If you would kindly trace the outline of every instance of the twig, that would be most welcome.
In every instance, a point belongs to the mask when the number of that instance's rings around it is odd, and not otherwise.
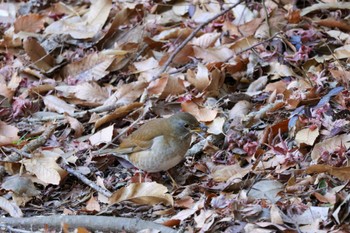
[[[57,126],[56,124],[50,124],[45,130],[42,135],[41,135],[37,138],[31,141],[27,144],[20,150],[12,149],[15,153],[13,153],[5,159],[6,161],[13,162],[19,161],[22,157],[31,158],[32,156],[31,152],[32,152],[38,148],[46,143],[46,142],[51,136],[54,132]]]
[[[29,229],[42,229],[46,226],[55,228],[57,230],[61,230],[62,222],[68,225],[70,229],[81,227],[86,228],[91,231],[114,232],[119,232],[123,231],[130,232],[137,232],[144,229],[152,229],[157,230],[163,233],[176,233],[177,231],[171,228],[149,221],[139,219],[125,218],[119,217],[99,216],[77,215],[76,216],[70,215],[55,215],[51,216],[39,216],[24,218],[0,218],[0,224],[4,224],[17,227],[21,227]]]
[[[101,187],[89,179],[79,172],[75,170],[67,165],[63,163],[62,162],[60,166],[68,172],[76,177],[85,184],[87,185],[96,191],[102,194],[107,197],[111,197],[112,195],[113,194],[109,191]]]
[[[197,27],[172,53],[164,64],[161,68],[157,75],[156,75],[152,78],[152,82],[153,81],[157,79],[161,76],[162,73],[164,73],[175,57],[185,46],[187,44],[192,40],[199,31],[211,22],[230,11],[244,1],[245,0],[240,0],[239,2],[231,6],[225,10],[209,19],[206,21],[197,26]]]

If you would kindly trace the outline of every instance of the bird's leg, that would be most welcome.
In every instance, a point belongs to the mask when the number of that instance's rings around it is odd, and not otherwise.
[[[179,186],[172,176],[171,175],[169,171],[166,171],[168,176],[171,180],[173,188],[177,189]]]

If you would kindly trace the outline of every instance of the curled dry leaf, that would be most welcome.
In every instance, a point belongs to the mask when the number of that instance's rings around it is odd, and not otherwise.
[[[125,117],[125,116],[136,109],[141,107],[142,105],[143,107],[143,103],[136,102],[128,105],[117,108],[115,111],[102,117],[95,122],[95,124],[94,128],[96,129],[100,127],[100,126],[104,124],[112,121],[117,119]]]
[[[153,205],[155,204],[162,203],[165,205],[173,205],[174,201],[171,195],[167,193],[168,189],[164,186],[155,182],[149,182],[145,183],[132,183],[127,186],[120,189],[113,193],[112,197],[109,199],[109,203],[112,204],[118,203],[124,201],[130,201],[139,204]]]
[[[85,106],[99,106],[101,105],[108,99],[109,95],[109,89],[105,87],[102,87],[95,82],[85,82],[72,86],[61,86],[55,87],[55,89],[61,92],[63,96],[67,98],[67,101],[77,104]]]
[[[305,172],[309,174],[316,173],[323,173],[325,172],[329,174],[334,176],[343,181],[346,181],[350,179],[350,168],[349,166],[345,167],[333,167],[329,165],[323,164],[314,164],[316,165],[311,165],[311,166],[307,168]]]
[[[27,15],[23,15],[18,17],[15,22],[14,25],[14,32],[17,33],[21,31],[34,33],[38,32],[44,28],[44,24],[47,20],[43,15],[37,14],[29,14]]]
[[[197,68],[197,72],[195,73],[190,69],[187,70],[187,80],[193,85],[200,91],[202,91],[208,87],[210,83],[209,74],[209,72],[206,66],[201,63],[198,63]]]
[[[91,197],[88,201],[86,206],[86,210],[89,211],[93,212],[95,211],[99,212],[101,209],[99,202],[96,199],[96,197],[92,196]]]
[[[55,64],[55,60],[51,55],[46,52],[44,48],[40,45],[36,39],[32,38],[29,38],[25,40],[24,39],[23,46],[27,54],[30,58],[34,65],[43,71],[48,71],[53,68]]]
[[[299,145],[302,143],[304,143],[311,146],[313,145],[316,139],[319,135],[319,131],[318,128],[317,128],[313,130],[309,128],[305,128],[307,129],[303,129],[299,131],[298,131],[295,137],[295,140],[298,145]]]
[[[13,202],[8,201],[8,200],[3,197],[0,197],[0,208],[4,210],[8,213],[9,213],[11,217],[18,218],[23,217],[23,214],[20,208]]]
[[[9,145],[15,143],[18,139],[19,141],[19,136],[17,135],[19,130],[16,127],[9,125],[2,121],[0,121],[0,146]]]
[[[160,78],[156,80],[152,81],[147,89],[149,94],[152,95],[158,95],[160,99],[164,99],[169,96],[172,95],[178,95],[184,93],[186,90],[184,82],[184,80],[177,76],[168,76],[168,75]]]
[[[58,149],[55,149],[51,151],[43,151],[39,154],[35,154],[32,159],[26,159],[22,160],[22,161],[27,171],[34,173],[37,177],[37,178],[46,183],[51,184],[58,185],[62,178],[64,178],[68,173],[61,168],[56,162],[56,161],[64,152]]]
[[[48,95],[43,97],[44,103],[49,110],[54,111],[60,113],[66,113],[72,116],[73,115],[74,115],[75,108],[67,103],[61,99],[55,96],[51,95]]]
[[[113,134],[113,125],[110,126],[105,128],[99,131],[92,135],[89,139],[90,142],[92,146],[98,145],[102,143],[107,143],[111,141]]]
[[[73,80],[76,82],[93,81],[97,81],[107,75],[110,71],[107,70],[115,58],[114,56],[106,55],[99,53],[93,53],[88,55],[81,60],[76,62],[73,62],[67,65],[63,69],[63,75],[66,79]]]
[[[214,119],[213,122],[212,122],[208,125],[208,129],[207,132],[211,134],[218,135],[222,133],[223,133],[223,127],[226,119],[223,117],[218,117]]]
[[[280,198],[278,194],[281,190],[282,192],[284,187],[283,184],[276,180],[261,180],[253,185],[251,189],[248,193],[248,197],[250,197],[256,199],[265,199],[269,200],[273,204],[277,202]]]
[[[199,121],[205,122],[209,122],[214,120],[218,112],[218,111],[214,109],[210,109],[206,107],[201,107],[196,103],[192,101],[188,101],[181,103],[182,110],[186,112],[190,113],[196,117]]]
[[[50,34],[67,34],[71,35],[74,39],[82,39],[91,38],[97,34],[101,30],[107,19],[112,6],[112,0],[96,0],[98,1],[93,1],[87,13],[81,17],[80,16],[66,17],[53,23],[46,28],[45,33]]]
[[[36,196],[40,194],[40,192],[34,185],[32,181],[32,180],[27,177],[23,177],[18,175],[13,175],[15,176],[10,177],[7,179],[5,181],[1,186],[3,189],[14,192],[17,196],[28,197],[32,197]]]
[[[118,84],[117,89],[104,103],[103,106],[122,106],[132,104],[135,100],[139,98],[144,91],[144,90],[148,85],[146,82],[140,81],[130,83],[126,84]]]
[[[225,182],[229,180],[240,179],[241,179],[251,171],[251,165],[247,166],[243,168],[238,164],[233,164],[235,165],[219,165],[214,167],[211,171],[211,177],[217,182]]]
[[[81,122],[79,122],[76,118],[68,116],[69,115],[65,115],[65,117],[70,125],[70,126],[74,131],[74,137],[76,138],[80,137],[83,133],[84,132],[84,128]]]
[[[338,149],[342,146],[346,148],[346,150],[349,149],[350,145],[350,134],[342,134],[322,141],[316,144],[313,149],[311,153],[311,157],[313,161],[317,161],[320,157],[324,151],[331,153]]]

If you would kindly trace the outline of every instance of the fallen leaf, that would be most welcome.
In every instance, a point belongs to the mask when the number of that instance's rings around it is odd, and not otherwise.
[[[18,140],[19,140],[19,136],[17,135],[19,131],[17,128],[11,125],[9,125],[2,121],[0,121],[0,146],[3,146],[13,144]]]
[[[172,197],[169,193],[167,195],[168,189],[164,186],[155,182],[149,182],[145,183],[132,183],[120,189],[113,193],[112,197],[109,199],[109,203],[112,204],[118,203],[124,201],[130,201],[139,204],[153,205],[155,204],[162,203],[165,205],[173,205],[174,202]]]
[[[311,153],[311,157],[313,161],[317,161],[320,157],[322,153],[322,152],[327,151],[330,153],[331,153],[342,146],[344,146],[347,150],[350,146],[350,134],[342,134],[322,141],[316,144],[313,149]]]
[[[256,199],[265,199],[269,200],[272,204],[276,203],[281,197],[277,194],[282,191],[283,191],[284,187],[279,181],[275,180],[261,180],[254,184],[248,193],[248,197],[250,197]]]
[[[23,214],[20,208],[13,202],[8,201],[6,198],[2,197],[0,197],[0,208],[4,210],[8,213],[9,213],[11,217],[18,218],[23,217]]]

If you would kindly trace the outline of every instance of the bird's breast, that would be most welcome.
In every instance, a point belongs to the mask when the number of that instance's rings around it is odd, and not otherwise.
[[[190,135],[184,138],[167,137],[161,136],[154,138],[152,146],[148,150],[136,152],[131,154],[129,158],[132,163],[138,168],[145,171],[150,172],[155,172],[164,171],[168,170],[176,165],[181,162],[190,146],[191,137]]]

